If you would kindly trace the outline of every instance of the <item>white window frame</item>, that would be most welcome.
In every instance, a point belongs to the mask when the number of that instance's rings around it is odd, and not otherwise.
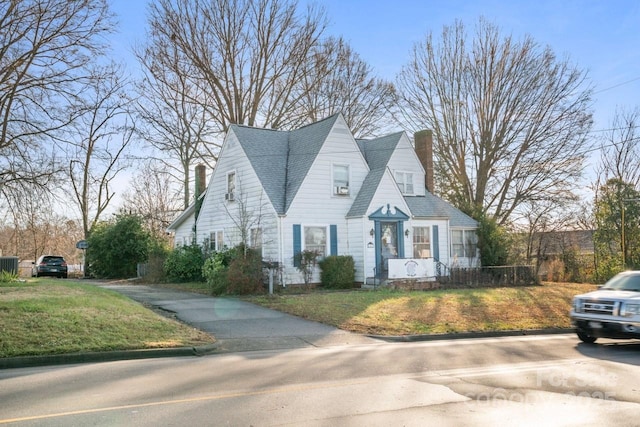
[[[218,252],[223,250],[224,248],[224,231],[222,230],[216,230],[211,232],[210,233],[210,249],[215,251]]]
[[[350,165],[346,164],[333,163],[331,168],[332,180],[331,179],[332,187],[332,194],[335,196],[347,196],[351,194],[350,187],[351,178],[350,174],[351,172]],[[340,181],[336,180],[336,168],[346,168],[347,181]],[[346,190],[343,189],[346,188]]]
[[[433,256],[431,241],[432,241],[431,226],[426,225],[424,226],[413,226],[412,234],[412,238],[413,258],[432,258]],[[427,242],[416,242],[415,240],[416,236],[423,234],[415,232],[418,229],[426,229],[424,234],[427,238]],[[423,246],[428,245],[428,256],[424,257],[416,249],[416,245],[420,245]]]
[[[461,258],[475,258],[477,255],[477,230],[473,229],[451,229],[451,256]],[[454,234],[460,234],[461,240],[454,240]]]
[[[324,224],[303,224],[301,227],[301,250],[312,250],[307,245],[307,228],[319,228],[324,229],[325,242],[324,243],[325,248],[324,252],[320,252],[319,256],[323,257],[329,255],[330,245],[330,233],[329,226]]]
[[[399,170],[394,172],[394,176],[399,189],[403,195],[414,195],[415,191],[414,178],[415,173],[413,172]]]
[[[225,200],[229,201],[233,201],[235,197],[235,194],[237,186],[237,175],[235,170],[231,170],[226,173],[226,189]]]

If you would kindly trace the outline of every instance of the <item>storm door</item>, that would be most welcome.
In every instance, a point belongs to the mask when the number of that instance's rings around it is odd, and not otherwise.
[[[398,258],[398,221],[380,221],[380,239],[379,246],[381,250],[382,269],[385,274],[388,273],[388,260]]]

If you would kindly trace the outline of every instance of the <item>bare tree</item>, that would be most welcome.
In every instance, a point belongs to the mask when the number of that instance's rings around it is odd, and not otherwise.
[[[601,142],[601,162],[598,167],[598,181],[595,188],[599,188],[610,179],[614,179],[634,185],[636,189],[640,189],[640,108],[630,109],[617,109],[610,128],[605,134]]]
[[[153,235],[159,238],[166,236],[166,228],[179,212],[183,210],[181,203],[180,192],[176,191],[173,183],[175,182],[165,166],[154,161],[149,161],[144,164],[142,169],[132,181],[132,189],[123,196],[123,204],[121,210],[128,213],[139,215]]]
[[[132,102],[124,93],[128,83],[122,77],[120,69],[112,65],[104,67],[96,67],[91,82],[86,88],[83,106],[79,109],[83,113],[74,123],[74,127],[68,131],[68,153],[69,159],[68,172],[73,190],[74,200],[81,214],[84,234],[84,238],[87,238],[91,230],[114,197],[113,182],[116,178],[127,166],[125,155],[134,131],[130,121],[130,106]]]
[[[313,50],[312,60],[309,62],[310,70],[305,74],[301,87],[300,107],[303,112],[306,123],[317,121],[337,113],[342,112],[354,136],[362,138],[374,136],[388,125],[390,116],[389,111],[396,102],[394,85],[374,76],[371,67],[341,38],[330,38]]]
[[[6,198],[11,191],[22,193],[29,190],[30,186],[39,185],[45,188],[57,170],[58,144],[64,144],[59,132],[75,120],[74,109],[68,106],[75,103],[78,93],[76,85],[86,79],[86,66],[104,51],[103,36],[111,31],[112,23],[105,0],[14,0],[0,2],[0,191]]]
[[[294,91],[308,69],[306,64],[312,48],[317,44],[325,26],[324,14],[310,7],[305,15],[300,15],[296,1],[284,0],[160,0],[151,4],[149,10],[152,44],[160,48],[176,49],[185,68],[195,72],[189,76],[192,84],[211,97],[212,102],[205,106],[217,133],[225,132],[229,124],[241,124],[279,129],[286,128],[297,119],[295,108],[298,102],[299,92]]]
[[[226,203],[224,206],[225,210],[235,226],[235,232],[234,241],[244,245],[245,251],[249,247],[256,244],[255,239],[260,239],[260,244],[267,243],[262,241],[263,237],[262,231],[263,223],[265,219],[265,212],[267,209],[267,204],[264,193],[261,191],[258,197],[254,199],[242,191],[242,186],[236,189],[238,194],[235,197],[235,208],[230,208]],[[259,233],[259,235],[252,235],[252,229]]]
[[[481,19],[478,24],[475,37],[469,46],[463,23],[457,23],[452,27],[445,27],[439,44],[430,33],[425,41],[415,46],[411,61],[400,73],[398,86],[405,105],[405,117],[415,129],[431,128],[434,133],[435,172],[441,193],[460,208],[475,215],[485,213],[492,215],[503,225],[524,202],[540,200],[561,200],[571,191],[581,174],[588,132],[592,123],[590,108],[591,87],[587,85],[585,72],[570,64],[567,59],[559,60],[550,48],[540,48],[529,36],[519,41],[510,36],[502,37],[497,27]]]
[[[51,194],[44,190],[36,190],[22,194],[15,200],[11,202],[9,208],[5,210],[6,215],[0,230],[0,253],[16,255],[21,259],[35,260],[42,254],[63,254],[69,263],[78,263],[80,252],[75,249],[75,243],[82,238],[81,230],[77,222],[54,213]]]
[[[139,99],[137,106],[137,113],[140,119],[138,131],[142,139],[161,152],[157,159],[164,164],[175,180],[183,184],[183,210],[192,202],[190,193],[191,167],[196,161],[202,161],[213,169],[220,147],[216,140],[218,133],[216,125],[207,110],[207,106],[213,103],[206,91],[192,82],[191,78],[197,71],[194,66],[187,61],[173,43],[166,45],[167,39],[155,36],[156,30],[152,30],[152,34],[146,46],[137,48],[136,55],[143,69],[144,76],[137,84]]]
[[[530,262],[535,260],[537,270],[539,269],[542,261],[547,255],[549,251],[558,247],[557,243],[562,233],[568,230],[576,230],[580,228],[576,220],[576,215],[578,200],[577,195],[559,202],[544,200],[525,202],[521,207],[522,217],[514,221],[522,225],[520,229],[524,232],[526,252],[523,261]]]

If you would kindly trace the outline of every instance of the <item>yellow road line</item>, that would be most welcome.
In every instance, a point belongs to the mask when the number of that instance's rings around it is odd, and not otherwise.
[[[254,391],[238,392],[212,396],[205,396],[192,398],[163,401],[98,408],[47,414],[5,419],[0,419],[0,424],[4,424],[29,421],[65,417],[70,416],[131,409],[167,405],[188,403],[206,401],[210,401],[242,397],[304,391],[333,388],[363,384],[370,382],[371,378],[344,383],[336,383],[289,387],[277,388]]]

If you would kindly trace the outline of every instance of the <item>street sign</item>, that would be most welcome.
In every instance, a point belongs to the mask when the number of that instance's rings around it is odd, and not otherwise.
[[[88,248],[88,241],[86,240],[81,240],[76,243],[76,248],[84,250]]]

